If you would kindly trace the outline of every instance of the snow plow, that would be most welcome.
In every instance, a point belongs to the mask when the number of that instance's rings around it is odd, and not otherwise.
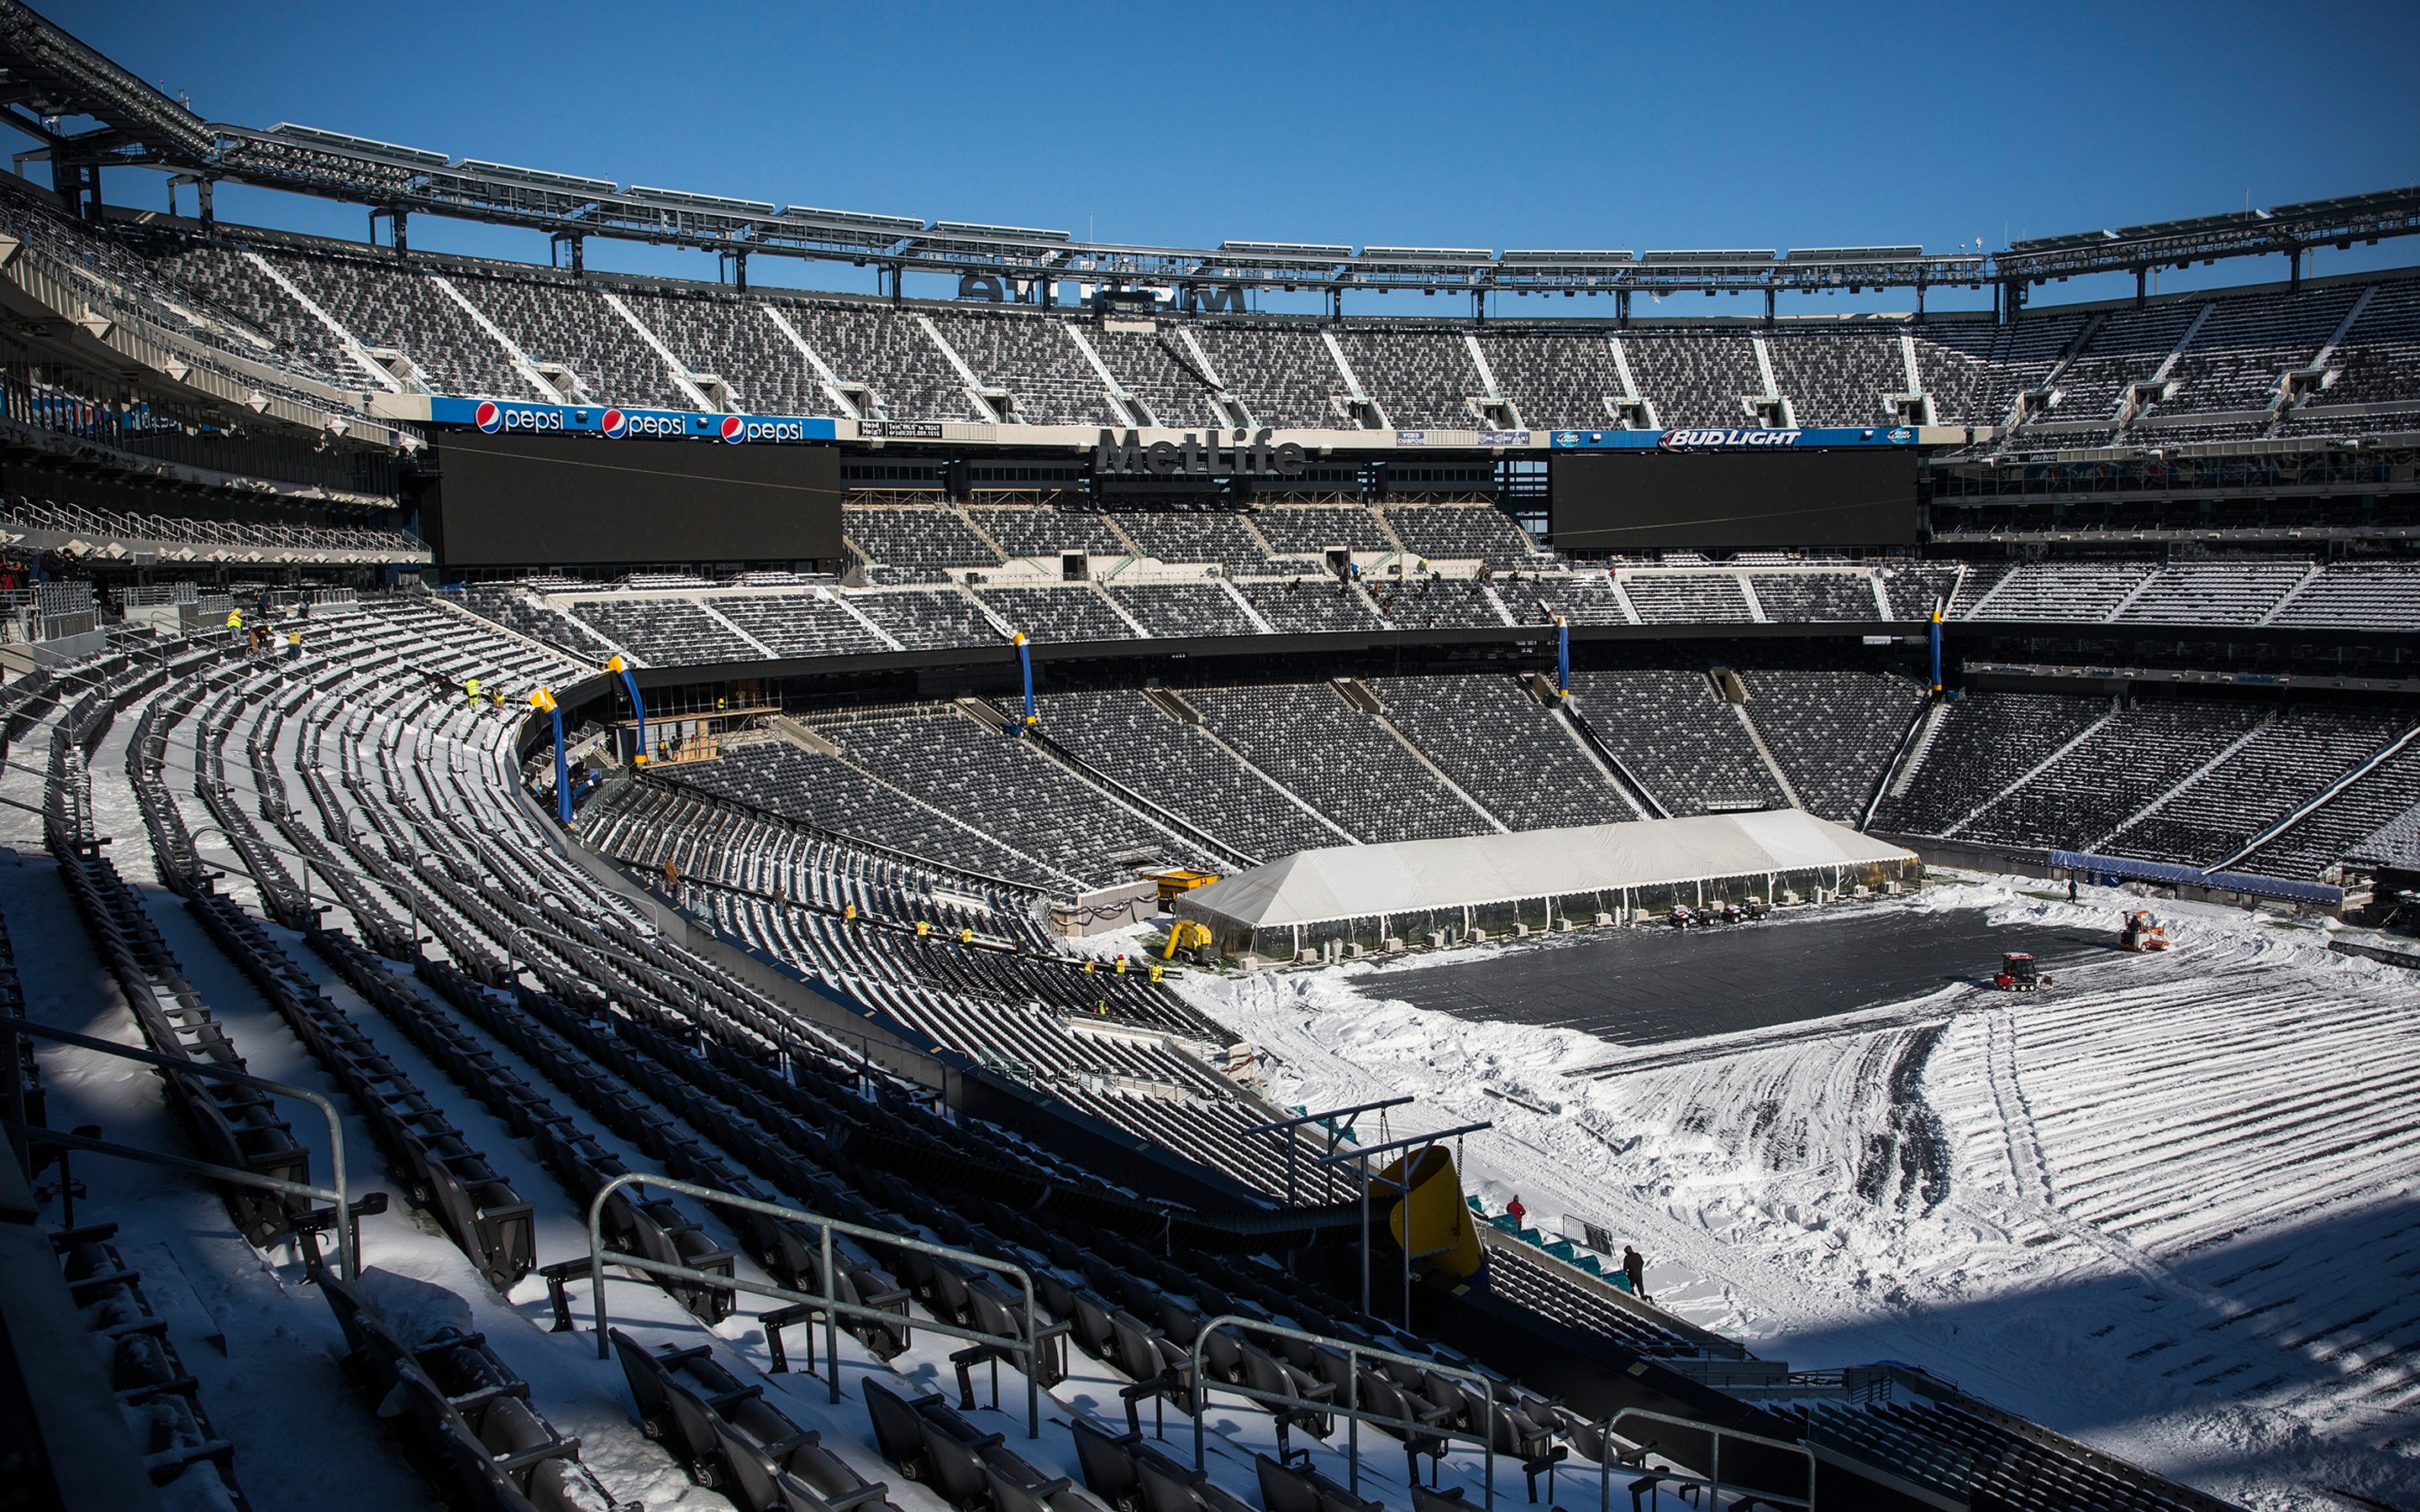
[[[2040,973],[2035,956],[2024,952],[2005,952],[1999,972],[1993,980],[1993,985],[2001,991],[2032,992],[2052,986],[2053,980],[2050,976]]]
[[[2170,946],[2164,929],[2149,911],[2139,910],[2127,913],[2118,944],[2122,949],[2138,952],[2166,950]]]

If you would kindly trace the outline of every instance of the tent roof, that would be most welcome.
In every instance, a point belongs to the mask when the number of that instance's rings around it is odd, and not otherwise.
[[[1215,918],[1257,929],[1692,881],[1912,859],[1914,853],[1796,810],[1785,810],[1309,850],[1234,875],[1180,897],[1175,906],[1182,915]]]

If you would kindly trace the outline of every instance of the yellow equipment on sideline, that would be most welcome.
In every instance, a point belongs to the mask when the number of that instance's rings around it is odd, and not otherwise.
[[[1171,925],[1163,952],[1163,960],[1171,959],[1179,949],[1205,948],[1213,943],[1211,933],[1205,925],[1195,920],[1180,919]]]
[[[1479,1270],[1483,1253],[1451,1154],[1440,1145],[1429,1145],[1412,1153],[1409,1195],[1397,1202],[1388,1219],[1389,1235],[1416,1259],[1424,1259],[1450,1274],[1467,1278]],[[1373,1196],[1399,1187],[1404,1180],[1404,1162],[1399,1160],[1373,1179]],[[1405,1239],[1405,1213],[1410,1219],[1410,1240]]]

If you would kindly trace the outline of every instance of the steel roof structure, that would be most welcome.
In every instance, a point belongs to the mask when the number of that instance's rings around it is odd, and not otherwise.
[[[98,203],[101,167],[155,167],[201,185],[233,182],[359,204],[389,219],[400,249],[412,213],[543,230],[579,254],[587,237],[691,248],[733,258],[743,285],[747,256],[777,255],[877,268],[896,295],[905,273],[988,277],[1048,291],[1061,279],[1109,288],[1163,287],[1183,293],[1238,286],[1326,293],[1338,309],[1344,292],[1605,294],[1718,292],[1776,294],[1912,287],[2003,285],[2011,311],[2028,285],[2086,273],[2148,270],[2226,257],[2288,255],[2299,283],[2303,250],[2420,233],[2420,187],[2179,221],[2018,241],[1998,255],[1907,247],[1550,252],[1327,245],[1232,240],[1207,251],[1078,241],[1063,231],[783,206],[504,164],[288,123],[263,130],[207,121],[16,0],[0,0],[0,117],[38,140],[64,196]],[[87,130],[64,131],[68,119],[91,119]]]

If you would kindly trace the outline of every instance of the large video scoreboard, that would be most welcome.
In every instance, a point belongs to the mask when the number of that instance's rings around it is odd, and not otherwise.
[[[703,441],[610,440],[585,435],[488,435],[473,431],[445,431],[436,446],[441,480],[433,504],[423,504],[423,525],[441,563],[449,566],[837,560],[844,558],[839,455],[830,445],[724,445]]]
[[[1551,461],[1550,532],[1554,546],[1565,549],[1840,548],[1908,545],[1917,539],[1916,457],[1911,450],[1693,452],[1639,449],[1635,451],[1557,452]]]

